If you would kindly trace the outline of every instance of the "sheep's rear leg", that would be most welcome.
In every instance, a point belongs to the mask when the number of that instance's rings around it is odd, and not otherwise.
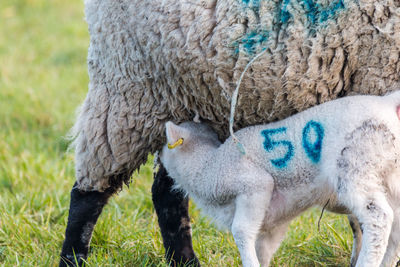
[[[201,266],[193,251],[191,233],[190,219],[188,211],[188,199],[180,192],[171,190],[173,185],[173,180],[169,177],[167,172],[161,163],[159,170],[154,177],[154,182],[152,188],[153,203],[156,211],[166,253],[166,257],[172,266],[177,266],[181,264],[191,264],[191,266]]]
[[[76,183],[75,183],[71,192],[70,208],[65,236],[65,240],[63,244],[59,266],[61,267],[68,266],[83,266],[83,260],[87,258],[92,233],[97,220],[108,200],[116,190],[115,188],[110,188],[103,192],[93,191],[86,192],[78,189]]]

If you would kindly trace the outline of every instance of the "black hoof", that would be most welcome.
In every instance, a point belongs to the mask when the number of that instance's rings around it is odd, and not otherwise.
[[[84,263],[85,265],[84,259],[86,259],[86,254],[85,256],[73,255],[61,255],[59,266],[60,267],[81,267],[85,266]]]

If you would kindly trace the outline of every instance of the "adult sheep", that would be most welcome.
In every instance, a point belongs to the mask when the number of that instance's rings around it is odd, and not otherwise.
[[[88,56],[88,67],[90,79],[89,90],[75,126],[76,175],[77,181],[71,192],[71,205],[62,253],[63,260],[82,259],[86,258],[93,228],[102,209],[111,195],[129,182],[132,172],[145,162],[148,154],[159,150],[165,140],[164,123],[170,119],[177,123],[190,120],[197,114],[217,131],[222,140],[228,136],[228,121],[231,96],[237,81],[245,66],[256,54],[265,49],[265,53],[251,66],[242,83],[235,119],[235,128],[274,121],[323,102],[350,94],[383,94],[399,87],[400,19],[399,0],[374,1],[370,0],[183,0],[157,0],[151,1],[129,0],[85,0],[86,14],[91,39]],[[191,243],[189,218],[187,210],[188,200],[178,193],[170,191],[172,182],[162,165],[153,184],[153,197],[168,257],[176,261],[196,260]]]

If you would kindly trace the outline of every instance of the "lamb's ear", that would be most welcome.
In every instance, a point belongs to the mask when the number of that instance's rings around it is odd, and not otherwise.
[[[166,126],[166,131],[167,139],[168,143],[172,144],[176,143],[180,138],[186,139],[185,138],[187,135],[187,130],[184,128],[177,125],[170,121],[168,121],[165,126]]]

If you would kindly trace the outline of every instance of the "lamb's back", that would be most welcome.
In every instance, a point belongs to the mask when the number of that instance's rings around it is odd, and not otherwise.
[[[280,121],[264,125],[259,125],[245,128],[235,133],[246,152],[246,156],[252,159],[258,166],[262,166],[275,177],[286,180],[297,179],[301,182],[320,173],[325,164],[335,164],[343,151],[349,146],[369,147],[370,150],[378,150],[387,143],[382,136],[400,136],[400,122],[396,111],[400,103],[400,91],[384,97],[374,96],[358,96],[348,97],[328,102],[299,113]],[[238,147],[230,137],[221,149],[233,153],[240,154]],[[354,136],[363,135],[363,137],[354,138]],[[367,158],[372,159],[370,152]],[[366,153],[358,151],[361,155]]]

